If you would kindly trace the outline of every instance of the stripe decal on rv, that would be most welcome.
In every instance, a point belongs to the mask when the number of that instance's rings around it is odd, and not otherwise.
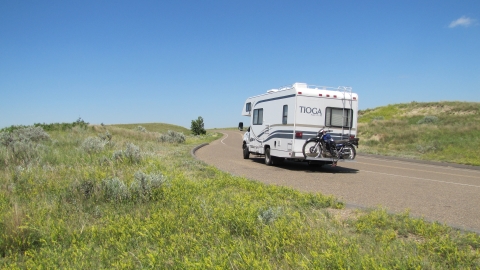
[[[290,94],[292,95],[289,95],[273,98],[262,100],[258,101],[255,105],[255,106],[259,104],[260,103],[266,102],[269,101],[282,99],[286,98],[295,97],[295,94]]]

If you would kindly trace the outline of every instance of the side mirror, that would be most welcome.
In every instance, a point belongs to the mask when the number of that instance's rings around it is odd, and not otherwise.
[[[243,131],[243,122],[239,122],[238,127],[239,130],[242,131]]]

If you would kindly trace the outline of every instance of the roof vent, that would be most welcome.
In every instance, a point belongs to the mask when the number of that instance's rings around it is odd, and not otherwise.
[[[298,83],[294,83],[293,86],[295,88],[307,88],[307,84],[306,83],[302,83],[296,82]]]
[[[278,92],[278,89],[271,89],[266,92],[268,93],[273,93]]]

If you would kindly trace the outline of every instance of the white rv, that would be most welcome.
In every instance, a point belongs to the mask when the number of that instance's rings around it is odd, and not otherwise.
[[[358,95],[352,92],[351,87],[340,87],[336,88],[319,86],[313,86],[302,83],[295,84],[277,89],[268,90],[267,93],[251,97],[246,100],[241,115],[250,117],[250,126],[243,138],[243,157],[248,160],[250,154],[265,155],[265,164],[270,165],[289,159],[306,161],[302,151],[303,145],[307,139],[315,137],[318,131],[323,128],[330,130],[330,134],[334,140],[342,140],[354,138],[357,134],[358,100]],[[319,158],[314,161],[322,164],[333,163],[332,159]]]

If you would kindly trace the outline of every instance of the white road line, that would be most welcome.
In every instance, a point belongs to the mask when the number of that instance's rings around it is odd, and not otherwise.
[[[221,143],[225,145],[226,145],[224,142],[225,139],[228,138],[228,134],[224,133],[221,133],[227,136],[221,140]]]
[[[405,170],[422,172],[433,173],[445,175],[449,175],[457,177],[464,177],[471,178],[480,179],[480,176],[476,176],[464,175],[448,173],[443,172],[439,172],[428,170],[414,169],[408,168],[404,168],[386,165],[375,164],[360,162],[356,162],[359,164],[364,164],[372,166],[386,167],[390,168],[401,169]]]
[[[411,162],[399,161],[385,159],[377,158],[373,157],[361,156],[361,159],[365,159],[376,160],[385,162],[390,163],[394,163],[410,165],[417,166],[432,168],[439,168],[447,170],[464,171],[466,171],[474,173],[480,173],[480,171],[475,170],[467,168],[458,168],[450,167],[446,162],[445,166],[437,165],[433,165],[425,164],[415,163],[415,159],[414,161],[413,158]]]
[[[377,172],[364,170],[359,170],[362,172],[372,173],[377,174],[381,174],[391,176],[393,176],[407,178],[420,180],[427,181],[435,182],[448,184],[465,186],[472,187],[480,188],[480,186],[459,183],[444,181],[431,179],[415,177],[399,175],[386,173]]]

